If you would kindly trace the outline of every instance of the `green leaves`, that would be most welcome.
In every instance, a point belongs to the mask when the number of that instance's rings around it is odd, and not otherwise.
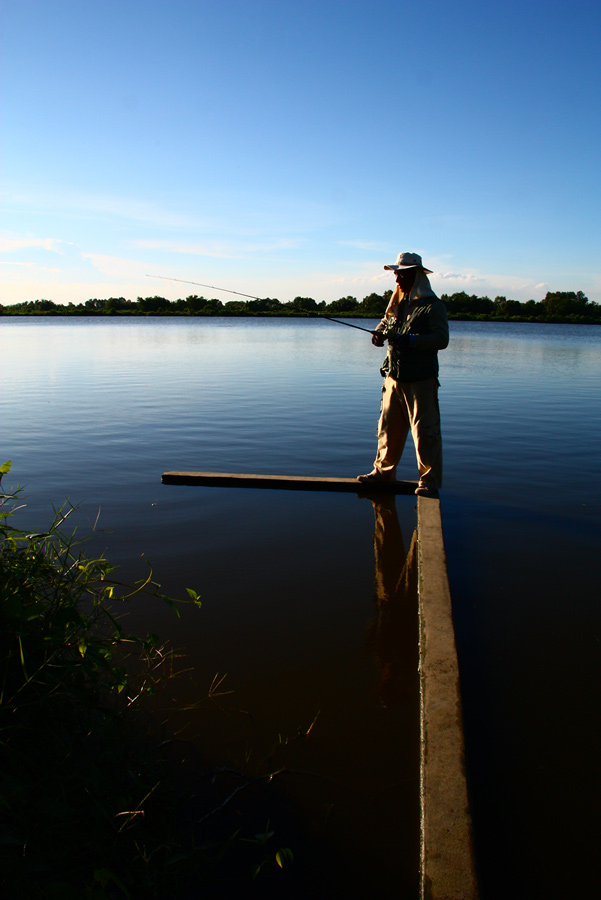
[[[294,858],[293,851],[289,848],[282,848],[276,852],[275,856],[276,862],[281,869],[283,869],[286,862],[292,862]]]
[[[292,850],[288,847],[279,849],[274,853],[268,848],[268,844],[275,834],[275,830],[270,830],[270,822],[268,821],[263,832],[257,833],[254,839],[242,838],[245,843],[257,844],[264,850],[264,858],[254,863],[251,868],[251,876],[255,880],[261,872],[265,870],[273,869],[273,861],[281,869],[293,861],[294,857]]]
[[[112,696],[126,691],[137,697],[154,691],[164,675],[166,654],[156,635],[134,635],[125,633],[115,617],[120,607],[131,598],[142,593],[161,598],[179,614],[177,607],[183,602],[201,606],[198,593],[190,588],[187,601],[162,595],[159,585],[152,580],[152,568],[148,565],[148,574],[134,586],[112,580],[113,569],[105,558],[87,557],[74,534],[65,534],[61,527],[74,508],[69,503],[59,509],[48,531],[28,533],[8,525],[7,519],[19,509],[17,494],[0,494],[0,631],[4,653],[0,654],[0,684],[4,685],[4,704],[22,703],[26,683],[40,703],[45,696],[52,702],[85,702],[86,691],[96,703],[97,690]],[[11,468],[8,461],[1,468],[4,473]]]
[[[156,693],[173,675],[173,654],[155,634],[139,635],[126,632],[118,619],[125,602],[142,593],[161,598],[160,586],[152,581],[152,571],[135,586],[114,581],[113,569],[105,559],[86,555],[81,541],[63,531],[65,520],[74,508],[69,504],[57,511],[48,531],[31,533],[13,526],[21,505],[17,494],[0,493],[0,831],[3,837],[2,880],[11,896],[126,898],[142,884],[152,897],[165,837],[143,830],[150,796],[148,778],[153,764],[146,758],[146,736],[129,712],[138,699]],[[124,810],[135,810],[124,830],[115,817]],[[192,589],[184,601],[163,597],[169,603],[201,603]],[[149,841],[148,860],[141,861],[139,849]],[[10,472],[10,461],[0,466],[0,475]],[[148,862],[156,851],[157,864]]]
[[[211,896],[211,885],[221,885],[237,867],[250,884],[251,877],[286,878],[293,854],[267,820],[265,828],[254,807],[243,832],[228,800],[215,810],[213,783],[203,800],[209,808],[209,835],[181,842],[181,821],[164,749],[160,737],[144,732],[145,716],[135,716],[136,704],[159,693],[173,674],[177,655],[154,634],[132,635],[120,613],[131,598],[149,594],[175,607],[202,605],[198,591],[188,587],[183,599],[167,597],[153,580],[151,566],[134,585],[118,582],[107,559],[86,555],[82,542],[64,531],[64,522],[74,507],[60,508],[47,531],[28,533],[13,526],[20,506],[18,496],[0,492],[0,816],[2,883],[7,895],[98,900],[175,895],[178,877],[186,884],[191,871],[202,895]],[[216,816],[235,816],[230,838],[212,834]],[[230,691],[222,690],[224,676],[215,675],[208,696],[218,702]],[[230,799],[239,793],[226,788]]]
[[[115,885],[124,897],[129,898],[132,896],[123,883],[115,873],[106,868],[102,868],[94,871],[94,880],[105,890],[111,886],[109,885]]]
[[[193,603],[200,608],[202,604],[200,600],[200,596],[197,592],[190,588],[186,588],[186,590]]]

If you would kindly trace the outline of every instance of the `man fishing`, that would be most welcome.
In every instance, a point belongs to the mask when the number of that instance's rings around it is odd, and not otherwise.
[[[377,429],[378,447],[373,470],[365,475],[359,475],[357,481],[366,484],[394,481],[409,429],[412,433],[420,476],[416,494],[436,498],[442,483],[442,447],[438,398],[438,351],[447,347],[449,340],[448,322],[445,304],[434,294],[427,276],[432,271],[423,267],[421,255],[411,252],[401,252],[395,263],[383,267],[395,273],[396,285],[385,314],[372,336],[372,343],[379,348],[388,340],[388,352],[381,371],[385,379],[382,390],[381,413]]]

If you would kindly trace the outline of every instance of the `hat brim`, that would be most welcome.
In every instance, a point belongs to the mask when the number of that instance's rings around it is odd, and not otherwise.
[[[387,270],[395,271],[410,269],[414,269],[418,268],[422,269],[424,273],[429,274],[433,274],[432,270],[429,270],[422,266],[414,265],[402,266],[395,264],[389,265],[384,265],[384,269]]]

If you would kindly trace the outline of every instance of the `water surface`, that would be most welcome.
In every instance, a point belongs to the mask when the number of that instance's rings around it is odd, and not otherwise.
[[[274,734],[297,734],[321,711],[314,736],[329,777],[340,767],[346,787],[336,798],[353,795],[359,815],[348,821],[381,822],[400,855],[383,840],[383,855],[396,860],[383,878],[404,879],[409,897],[415,886],[415,849],[411,835],[394,831],[398,810],[416,803],[403,778],[414,763],[405,746],[414,708],[387,672],[400,673],[409,650],[391,656],[377,641],[394,634],[397,651],[415,624],[407,618],[388,623],[374,587],[374,507],[366,498],[161,486],[160,473],[169,469],[353,476],[372,467],[381,381],[378,370],[383,354],[357,331],[318,320],[247,319],[2,319],[0,325],[2,380],[2,458],[14,460],[10,480],[25,484],[31,523],[40,528],[50,506],[68,497],[78,504],[82,527],[98,521],[94,539],[129,577],[138,577],[144,553],[169,591],[194,586],[205,604],[193,622],[151,605],[132,614],[141,623],[170,637],[193,658],[199,695],[217,672],[226,675],[240,708],[252,706],[257,725],[248,732],[232,727],[228,745],[238,758],[252,742],[257,758],[272,753]],[[601,534],[601,327],[452,322],[450,347],[440,354],[445,483],[441,499],[464,697],[468,764],[483,899],[588,896],[598,881],[596,809],[601,799],[598,771],[600,678],[599,538]],[[415,519],[413,499],[399,496],[396,506],[403,549],[410,548]],[[398,477],[416,478],[414,450],[408,446]],[[344,833],[343,845],[369,840],[358,827]]]

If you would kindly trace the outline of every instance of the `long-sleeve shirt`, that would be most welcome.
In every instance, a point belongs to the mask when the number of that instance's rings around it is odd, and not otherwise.
[[[383,374],[389,375],[398,381],[417,381],[438,376],[438,351],[447,347],[449,342],[449,332],[446,306],[433,292],[427,296],[406,298],[397,287],[392,296],[385,314],[376,330],[392,334],[412,334],[411,346],[401,348],[390,342],[387,356],[382,367]]]

